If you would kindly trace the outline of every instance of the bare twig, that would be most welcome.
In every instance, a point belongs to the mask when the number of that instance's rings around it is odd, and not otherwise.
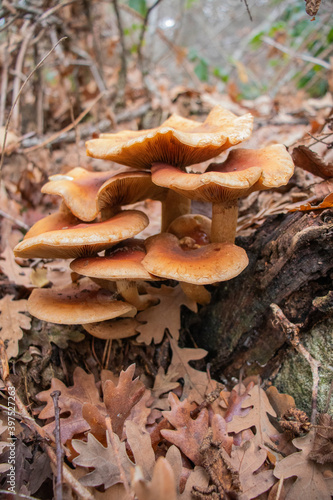
[[[249,7],[247,0],[243,0],[245,4],[249,17],[252,23],[253,20]]]
[[[276,324],[281,327],[287,339],[294,348],[296,350],[304,357],[309,364],[311,369],[313,381],[312,390],[312,404],[311,423],[313,426],[316,422],[317,410],[317,402],[319,382],[319,369],[321,365],[320,362],[313,358],[307,350],[301,343],[299,337],[299,327],[288,320],[279,306],[273,303],[270,306],[273,312]]]
[[[119,73],[118,90],[119,88],[118,96],[120,105],[124,103],[124,99],[125,89],[127,81],[127,68],[126,51],[124,35],[121,16],[118,4],[118,0],[113,0],[113,4],[117,20],[117,22],[121,47],[121,68]]]
[[[67,37],[64,37],[59,40],[55,46],[53,46],[30,73],[26,79],[21,87],[19,92],[11,108],[6,122],[2,148],[0,163],[0,183],[1,181],[1,175],[2,169],[5,153],[5,149],[8,130],[11,118],[16,105],[26,85],[29,81],[33,75],[42,65],[51,53],[55,50],[56,46],[62,42]]]
[[[43,448],[47,453],[50,459],[55,466],[57,465],[57,458],[55,453],[48,441],[51,437],[45,432],[43,428],[39,426],[36,422],[29,414],[25,406],[18,395],[16,390],[15,392],[15,402],[20,414],[22,418],[25,422],[27,426],[35,431],[44,441],[40,443]],[[63,475],[64,481],[68,484],[81,500],[94,500],[93,496],[72,474],[67,466],[63,463]],[[9,378],[6,382],[6,387],[13,387],[13,385]]]
[[[30,229],[30,226],[16,218],[12,216],[4,211],[0,209],[0,217],[3,217],[13,222],[18,226],[27,231],[28,230]]]
[[[0,126],[2,126],[4,122],[6,103],[7,92],[8,80],[9,58],[8,50],[9,42],[9,40],[4,46],[3,69],[2,67],[1,81],[0,104]]]
[[[281,44],[268,37],[264,36],[263,35],[262,40],[267,44],[272,46],[296,59],[301,59],[301,60],[310,62],[317,65],[321,66],[326,69],[331,70],[331,64],[319,58],[315,57],[305,54],[301,54],[297,52],[292,49]]]
[[[151,13],[158,5],[162,0],[156,0],[147,10],[146,14],[143,20],[143,24],[141,29],[137,51],[138,58],[138,62],[141,69],[141,72],[143,72],[143,66],[142,49],[144,38],[148,23],[148,20]]]
[[[55,417],[55,426],[54,433],[56,445],[57,472],[55,492],[55,500],[63,500],[63,492],[62,488],[63,476],[62,472],[63,466],[63,452],[61,442],[60,416],[60,410],[58,402],[61,392],[57,390],[50,394],[53,400]]]
[[[56,139],[72,129],[79,124],[82,119],[88,114],[95,105],[105,94],[105,92],[101,92],[93,101],[74,121],[66,127],[60,131],[53,134],[42,142],[36,145],[29,148],[25,149],[25,152],[28,153],[32,152],[53,142]]]

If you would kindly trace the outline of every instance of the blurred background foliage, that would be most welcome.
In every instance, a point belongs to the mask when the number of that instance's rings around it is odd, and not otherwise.
[[[126,106],[126,100],[158,95],[179,84],[195,90],[211,87],[221,93],[228,93],[233,100],[250,99],[266,94],[273,98],[280,94],[293,94],[302,88],[311,97],[320,97],[333,88],[332,64],[333,56],[333,0],[322,1],[318,14],[313,18],[306,13],[304,0],[126,0],[3,0],[0,9],[0,54],[1,76],[0,126],[3,124],[24,80],[42,58],[62,37],[66,37],[51,54],[42,68],[35,72],[30,83],[34,92],[24,92],[20,98],[21,116],[17,105],[12,120],[12,127],[22,133],[30,130],[31,114],[37,121],[37,134],[41,135],[50,126],[56,130],[64,126],[80,113],[88,103],[102,92],[107,92],[108,104]],[[67,104],[71,96],[71,110]]]

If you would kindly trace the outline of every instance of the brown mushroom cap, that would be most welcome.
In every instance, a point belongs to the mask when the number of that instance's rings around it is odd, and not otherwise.
[[[102,222],[92,223],[83,223],[71,215],[62,212],[47,217],[37,223],[27,234],[26,238],[14,248],[14,252],[17,257],[28,258],[72,258],[81,257],[85,255],[93,255],[112,246],[119,241],[135,235],[142,231],[149,223],[148,217],[144,213],[134,210],[119,213],[110,219]],[[38,228],[34,227],[38,224]]]
[[[91,140],[86,143],[88,157],[112,160],[130,167],[149,169],[154,162],[162,162],[181,167],[202,162],[218,156],[224,150],[249,138],[252,131],[253,121],[252,115],[248,114],[238,117],[229,111],[224,109],[220,106],[215,106],[203,123],[183,118],[177,115],[173,115],[158,128],[141,131],[124,131],[114,134],[102,134],[100,138]]]
[[[121,206],[134,203],[148,199],[155,199],[162,200],[166,195],[166,189],[160,187],[152,182],[150,172],[144,171],[128,171],[114,175],[101,186],[97,194],[97,206],[99,211],[109,207]]]
[[[248,264],[248,258],[245,251],[241,248],[229,243],[214,243],[191,250],[186,251],[181,248],[177,237],[169,233],[161,233],[160,235],[152,236],[146,240],[147,256],[142,260],[142,265],[152,274],[169,279],[173,279],[188,283],[205,285],[228,280],[238,275]]]
[[[98,338],[107,340],[120,339],[130,337],[137,334],[136,327],[140,326],[140,322],[133,318],[120,318],[109,321],[105,321],[97,323],[91,323],[83,325],[84,329],[93,336]]]
[[[169,165],[157,164],[152,167],[152,181],[160,186],[169,188],[193,200],[204,201],[215,203],[222,201],[232,200],[246,196],[254,191],[268,189],[286,184],[292,175],[294,170],[293,161],[283,145],[274,145],[258,150],[236,149],[230,152],[227,159],[223,163],[210,165],[204,174],[193,174],[183,172],[176,168]]]
[[[95,219],[98,213],[96,201],[97,192],[100,188],[114,173],[110,171],[106,172],[90,172],[80,167],[76,167],[65,174],[57,174],[50,177],[50,181],[42,187],[41,192],[49,194],[58,195],[62,197],[64,202],[71,212],[82,221],[91,221]]]
[[[134,316],[136,312],[135,307],[125,302],[114,299],[114,294],[102,289],[88,279],[84,279],[77,283],[72,283],[65,287],[58,287],[50,289],[35,289],[30,296],[28,302],[28,310],[30,314],[42,320],[59,324],[84,324],[107,320],[121,316]]]
[[[159,279],[148,273],[141,263],[146,254],[145,248],[143,240],[137,240],[133,238],[123,241],[116,246],[108,250],[106,256],[100,257],[80,258],[73,261],[70,265],[72,270],[81,275],[88,276],[93,278],[113,280],[157,280]]]

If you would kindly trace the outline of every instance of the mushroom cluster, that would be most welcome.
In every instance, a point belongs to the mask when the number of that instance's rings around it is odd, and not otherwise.
[[[89,172],[81,168],[74,168],[65,175],[53,175],[41,192],[61,196],[62,203],[58,212],[41,220],[34,225],[14,250],[16,257],[49,259],[58,258],[73,258],[69,267],[82,278],[64,288],[37,289],[32,292],[28,304],[29,312],[38,318],[56,323],[71,324],[81,323],[98,337],[104,335],[96,323],[118,318],[116,323],[126,332],[136,313],[156,303],[156,298],[146,293],[146,281],[171,279],[179,281],[185,293],[200,304],[207,304],[211,296],[204,286],[231,279],[241,273],[248,264],[246,252],[235,244],[238,206],[238,199],[258,190],[276,188],[287,183],[293,172],[293,162],[283,145],[274,145],[258,150],[234,149],[223,163],[212,163],[204,173],[187,172],[187,168],[214,158],[227,149],[249,138],[252,130],[252,117],[249,113],[239,117],[216,105],[203,123],[173,115],[159,127],[148,130],[101,134],[99,138],[87,141],[87,154],[95,158],[111,160],[125,166],[121,171]],[[150,223],[147,215],[138,210],[124,210],[125,206],[148,199],[158,200],[162,203],[161,232],[144,240],[135,238]],[[212,203],[212,220],[201,215],[191,214],[191,199]]]

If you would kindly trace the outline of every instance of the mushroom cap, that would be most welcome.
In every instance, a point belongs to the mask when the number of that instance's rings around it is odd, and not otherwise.
[[[96,257],[80,258],[73,261],[70,265],[71,269],[79,274],[93,278],[112,280],[160,280],[148,273],[141,263],[146,254],[145,248],[143,240],[129,239],[122,242],[108,251],[106,256],[101,257],[97,256]]]
[[[148,225],[149,221],[148,217],[142,212],[134,210],[130,210],[121,212],[106,221],[100,222],[83,223],[72,215],[61,212],[47,217],[36,223],[27,234],[24,240],[17,245],[14,249],[15,256],[25,258],[72,258],[81,257],[85,255],[93,255],[112,246],[116,243],[122,240],[135,235],[142,231]]]
[[[191,250],[185,250],[180,246],[178,238],[174,235],[169,233],[163,233],[151,237],[146,240],[147,256],[142,260],[142,265],[151,273],[157,276],[177,280],[188,283],[206,285],[221,281],[225,281],[233,278],[243,271],[248,264],[248,258],[245,251],[241,248],[229,243],[213,243]]]
[[[45,321],[60,324],[84,324],[102,321],[122,316],[134,316],[136,312],[136,308],[127,302],[116,300],[113,294],[107,291],[102,289],[88,279],[84,279],[77,283],[72,283],[64,287],[57,287],[50,289],[35,289],[30,296],[28,300],[28,310],[31,315]]]
[[[99,211],[105,208],[117,206],[121,206],[134,203],[148,199],[161,199],[166,196],[166,189],[158,186],[152,182],[151,176],[150,172],[144,171],[128,171],[117,174],[108,179],[100,188],[97,194],[97,206]]]
[[[203,215],[199,214],[187,214],[178,217],[168,226],[167,232],[175,235],[179,239],[186,237],[192,238],[195,242],[197,244],[201,246],[210,243],[211,227],[211,220],[207,217]]]
[[[42,188],[40,192],[49,194],[58,195],[62,197],[65,204],[74,215],[83,221],[91,221],[95,219],[98,213],[96,198],[99,188],[115,173],[110,171],[106,172],[90,172],[80,167],[76,167],[65,174],[58,174],[54,175],[49,178],[50,182],[46,183]]]
[[[170,165],[156,164],[152,166],[152,181],[159,186],[167,187],[193,200],[215,203],[232,200],[246,196],[252,192],[279,187],[287,183],[294,171],[294,164],[290,155],[282,144],[276,144],[260,149],[235,149],[229,153],[228,158],[222,163],[212,163],[203,174],[194,174],[183,172]]]
[[[252,131],[253,121],[252,115],[248,114],[238,117],[231,112],[219,106],[215,106],[209,114],[203,123],[183,118],[174,114],[159,127],[152,129],[140,131],[124,131],[114,134],[101,134],[100,138],[91,140],[86,143],[87,152],[88,156],[115,161],[130,167],[149,169],[154,162],[162,162],[181,167],[202,162],[218,156],[224,150],[249,138]]]
[[[83,325],[85,330],[93,336],[102,339],[120,339],[130,337],[137,334],[135,328],[141,324],[134,318],[120,318],[109,321],[105,321],[96,323],[91,323]]]

